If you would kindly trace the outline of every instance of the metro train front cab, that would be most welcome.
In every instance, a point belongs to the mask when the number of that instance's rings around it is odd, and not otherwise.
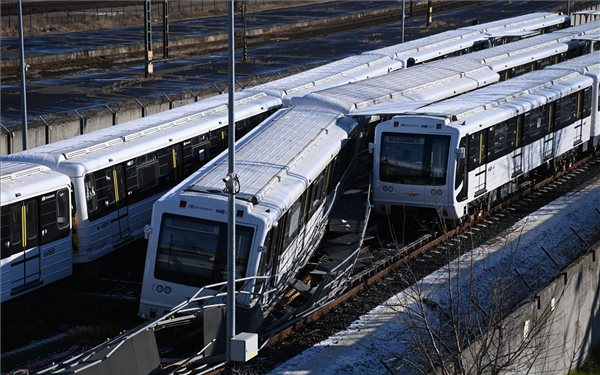
[[[372,187],[372,199],[376,213],[381,214],[393,215],[403,209],[419,214],[430,214],[434,212],[443,217],[461,217],[453,209],[453,183],[457,162],[464,160],[465,150],[457,147],[459,135],[457,128],[448,127],[450,120],[443,116],[417,116],[405,115],[395,117],[378,125],[375,131],[375,139],[373,160],[374,164]]]

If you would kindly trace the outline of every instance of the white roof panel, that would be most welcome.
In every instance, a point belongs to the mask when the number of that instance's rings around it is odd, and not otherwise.
[[[236,166],[235,170],[239,177],[241,190],[237,197],[261,201],[268,192],[278,185],[300,181],[304,186],[310,182],[310,175],[306,169],[312,170],[315,163],[306,163],[305,159],[312,154],[327,162],[326,158],[334,156],[316,152],[330,132],[342,132],[341,128],[336,125],[340,114],[334,110],[326,108],[295,106],[279,112],[241,140],[236,144]],[[227,156],[225,152],[211,163],[201,169],[198,177],[186,190],[200,192],[221,192],[224,187],[223,179],[228,173]]]

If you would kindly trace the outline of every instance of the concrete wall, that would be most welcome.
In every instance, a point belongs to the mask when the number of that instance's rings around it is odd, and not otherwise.
[[[565,375],[571,370],[581,366],[589,353],[591,347],[600,344],[600,291],[599,287],[600,261],[600,243],[596,243],[593,251],[586,252],[581,256],[538,293],[536,297],[520,306],[504,320],[502,332],[504,342],[511,343],[504,348],[505,352],[517,352],[520,346],[524,352],[519,355],[521,363],[514,363],[501,373],[506,374],[522,374],[525,369],[530,368],[529,374]],[[482,345],[495,341],[488,335],[484,340],[480,339],[468,348],[463,354],[476,358],[480,356]],[[498,331],[492,334],[497,340]]]

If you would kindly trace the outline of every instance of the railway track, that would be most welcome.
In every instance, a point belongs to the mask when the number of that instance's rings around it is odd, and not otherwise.
[[[240,374],[265,373],[281,362],[294,356],[309,347],[346,328],[350,323],[418,280],[463,254],[493,238],[519,220],[555,199],[585,184],[589,179],[600,176],[600,157],[594,155],[575,163],[571,169],[540,180],[525,190],[496,206],[488,213],[472,220],[463,225],[436,235],[424,235],[393,251],[387,246],[383,247],[372,238],[362,252],[375,252],[377,256],[371,259],[384,258],[373,262],[368,267],[352,276],[349,287],[344,294],[322,308],[295,322],[271,338],[256,360],[237,370]]]
[[[237,369],[240,374],[263,373],[285,359],[289,358],[344,328],[358,317],[421,278],[476,246],[488,240],[523,217],[569,191],[583,184],[589,179],[600,175],[600,157],[590,156],[577,163],[571,169],[540,180],[521,193],[493,208],[487,215],[476,218],[460,227],[444,231],[440,225],[437,233],[423,234],[409,240],[405,246],[390,246],[389,236],[382,235],[370,236],[361,252],[358,265],[344,294],[322,307],[305,313],[270,338],[261,352],[259,358]],[[34,339],[23,337],[22,345],[12,348],[2,354],[3,372],[19,366],[39,369],[49,362],[58,361],[96,345],[104,339],[115,335],[140,322],[136,317],[138,283],[129,277],[125,279],[114,278],[109,274],[102,277],[97,283],[97,287],[78,290],[69,287],[62,302],[72,300],[72,306],[63,306],[54,312],[68,320],[90,308],[95,312],[85,320],[71,326],[49,319],[55,330],[35,324],[31,332],[35,331],[35,327],[46,334]],[[371,225],[372,233],[377,226]],[[125,308],[114,310],[119,305]]]

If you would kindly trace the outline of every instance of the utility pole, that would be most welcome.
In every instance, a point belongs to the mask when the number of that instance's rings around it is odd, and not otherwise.
[[[152,76],[153,72],[153,62],[152,39],[152,29],[151,6],[151,0],[144,0],[144,26],[145,48],[145,78]]]
[[[404,43],[405,39],[405,0],[402,0],[402,29],[401,38],[401,42]]]
[[[23,16],[22,13],[22,0],[18,0],[18,27],[20,43],[20,58],[21,80],[21,101],[22,123],[22,150],[27,150],[28,139],[27,134],[27,111],[26,88],[26,76],[27,66],[25,61],[24,50]]]
[[[169,56],[169,28],[168,15],[169,11],[168,0],[164,0],[163,3],[163,13],[162,11],[163,19],[163,58],[168,58]]]
[[[228,231],[227,264],[227,286],[226,309],[227,316],[226,353],[226,360],[230,366],[232,362],[232,352],[231,343],[236,331],[235,326],[235,306],[236,302],[235,293],[235,254],[236,250],[235,241],[235,194],[238,187],[237,177],[235,173],[235,130],[234,107],[235,79],[235,59],[234,36],[234,0],[228,0],[228,17],[229,21],[228,38],[228,53],[229,57],[228,62],[228,174],[224,180],[228,194]]]
[[[247,22],[247,0],[242,0],[241,7],[241,16],[243,24],[243,60],[242,60],[245,64],[248,60],[248,56],[247,33],[247,28],[246,30]]]
[[[432,23],[432,4],[433,4],[432,0],[428,0],[427,3],[427,19],[426,26],[430,26]]]

